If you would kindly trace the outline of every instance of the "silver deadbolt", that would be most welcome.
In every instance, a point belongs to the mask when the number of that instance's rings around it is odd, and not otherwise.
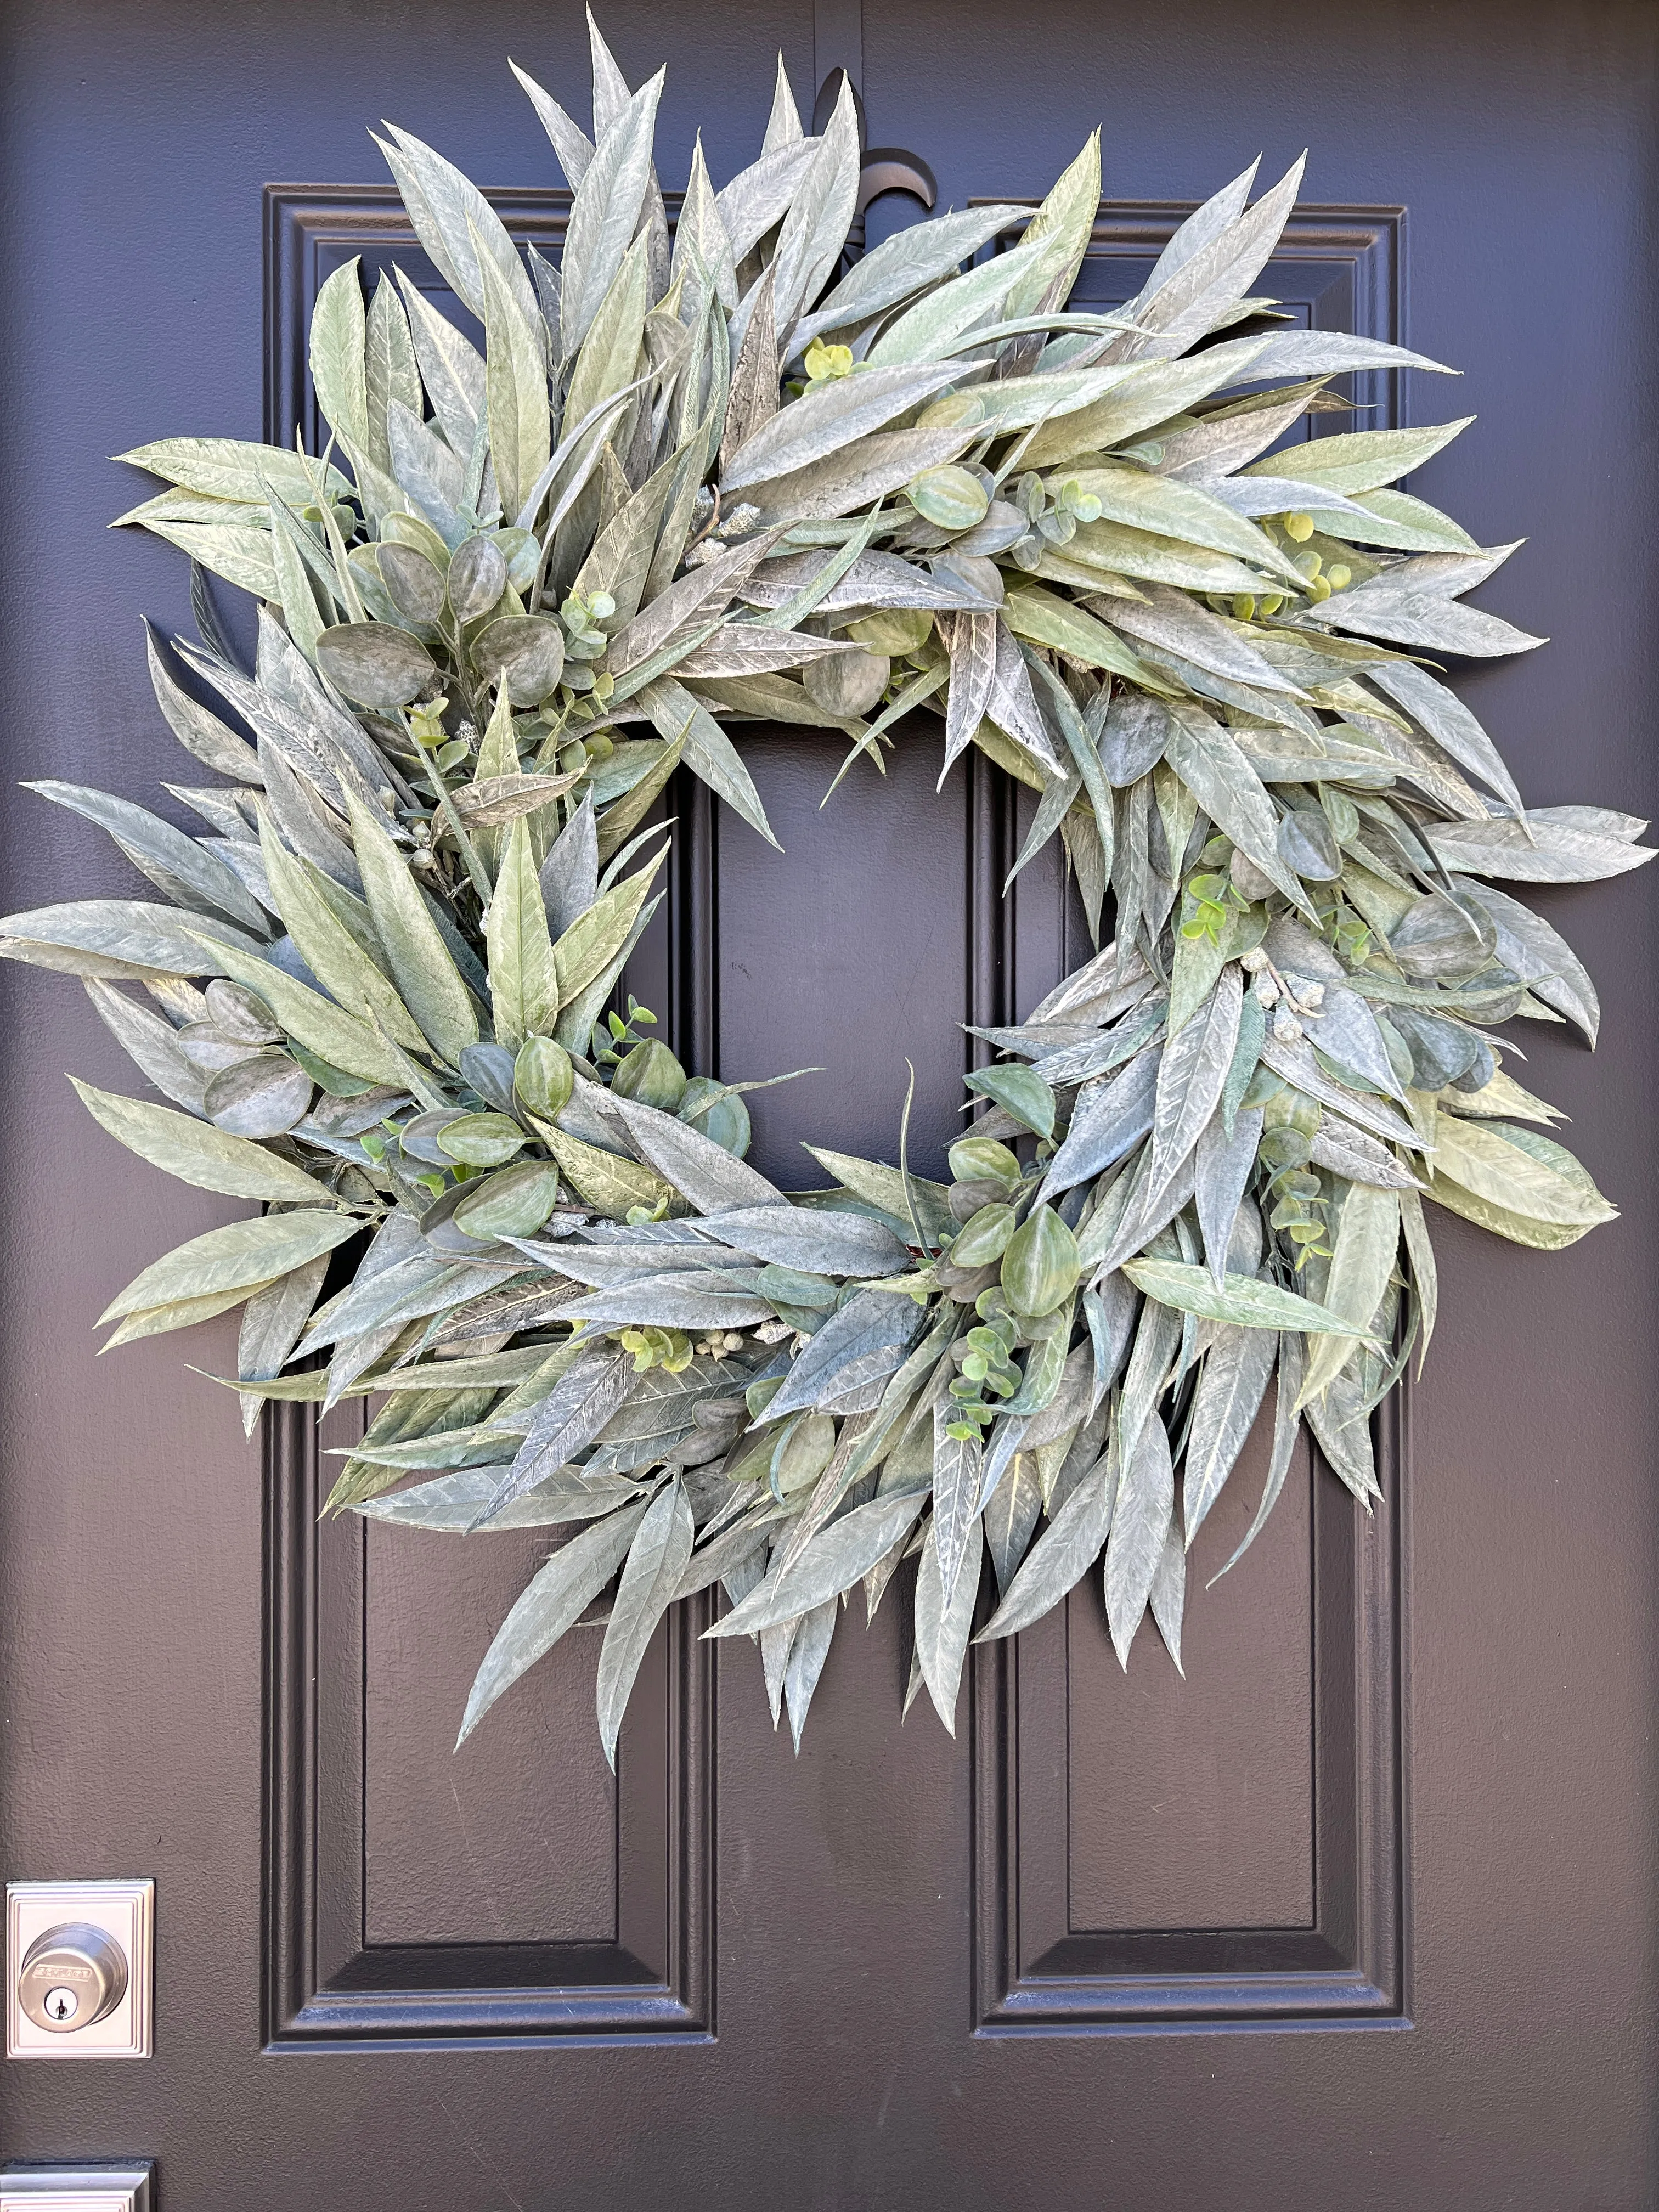
[[[149,2057],[152,2049],[155,1906],[154,1881],[130,1880],[7,1881],[4,1980],[5,2054],[8,2058],[81,2059]],[[9,2212],[9,2201],[0,2190],[0,2212]]]
[[[19,1980],[18,2000],[26,2016],[38,2027],[55,2033],[84,2029],[107,2016],[119,2003],[126,1990],[129,1972],[126,1954],[110,1933],[89,1923],[72,1923],[49,1928],[35,1938],[25,1953]]]

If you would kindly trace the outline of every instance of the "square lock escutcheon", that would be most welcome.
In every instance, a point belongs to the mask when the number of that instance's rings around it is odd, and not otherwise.
[[[152,2049],[154,1882],[147,1881],[12,1882],[7,1885],[7,2057],[145,2057]]]

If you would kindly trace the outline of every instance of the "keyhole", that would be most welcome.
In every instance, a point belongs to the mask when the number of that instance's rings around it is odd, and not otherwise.
[[[61,2023],[71,2020],[78,2008],[78,1999],[75,1992],[66,1988],[60,1987],[49,1991],[45,2001],[45,2008],[50,2019]]]

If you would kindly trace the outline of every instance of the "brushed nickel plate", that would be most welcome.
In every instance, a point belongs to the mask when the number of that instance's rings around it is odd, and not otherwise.
[[[151,2212],[150,2166],[131,2164],[122,2166],[10,2169],[0,2172],[0,2212]]]
[[[154,1882],[146,1881],[11,1882],[7,1885],[6,1997],[6,2051],[8,2057],[70,2059],[149,2057],[152,2050]],[[48,2028],[29,2017],[19,1998],[24,1959],[40,1937],[66,1923],[81,1923],[101,1930],[118,1945],[127,1961],[126,1987],[108,2014],[76,2028]],[[0,2195],[0,2212],[8,2212],[10,2199]],[[26,2201],[38,2206],[40,2191]],[[125,2201],[118,2197],[110,2202],[121,2208]],[[97,2199],[97,2212],[104,2212],[103,2199]]]

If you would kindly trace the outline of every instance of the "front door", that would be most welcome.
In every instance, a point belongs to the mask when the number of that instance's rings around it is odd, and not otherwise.
[[[1655,1498],[1649,1446],[1656,1197],[1649,1157],[1659,931],[1645,877],[1546,896],[1603,990],[1601,1051],[1532,1027],[1533,1075],[1624,1218],[1561,1255],[1526,1255],[1437,1216],[1445,1316],[1425,1377],[1381,1421],[1386,1500],[1367,1524],[1329,1476],[1304,1463],[1250,1558],[1190,1611],[1184,1681],[1149,1635],[1119,1672],[1092,1580],[1037,1630],[976,1656],[952,1741],[921,1701],[900,1722],[908,1661],[901,1607],[836,1640],[797,1756],[745,1649],[699,1642],[702,1600],[659,1633],[610,1777],[592,1728],[593,1631],[562,1645],[456,1755],[450,1748],[471,1672],[538,1553],[533,1531],[456,1543],[316,1515],[328,1464],[297,1408],[245,1444],[234,1396],[191,1371],[231,1372],[234,1320],[94,1358],[92,1317],[149,1256],[234,1211],[149,1171],[78,1115],[62,1072],[125,1089],[126,1066],[72,984],[9,965],[0,1301],[0,1868],[9,1878],[155,1877],[157,1934],[154,2056],[0,2069],[0,2162],[155,2159],[161,2212],[698,2208],[994,2212],[1005,2207],[1644,2207],[1656,2201]],[[1467,679],[1530,799],[1655,811],[1651,210],[1659,15],[1638,0],[1382,0],[1369,9],[943,5],[667,10],[615,0],[603,27],[632,82],[669,64],[658,158],[678,185],[699,125],[717,183],[759,145],[778,44],[803,96],[834,61],[858,69],[873,139],[915,148],[950,204],[1038,194],[1100,122],[1107,189],[1079,299],[1129,298],[1182,211],[1262,152],[1273,175],[1309,143],[1308,191],[1263,285],[1299,320],[1407,343],[1466,372],[1451,404],[1403,379],[1356,380],[1367,424],[1480,416],[1413,484],[1490,543],[1530,538],[1485,600],[1552,645]],[[101,457],[173,431],[262,435],[287,437],[309,405],[295,331],[331,266],[409,253],[365,130],[389,115],[489,184],[520,235],[556,237],[556,179],[507,54],[580,107],[586,42],[576,8],[391,0],[374,9],[60,1],[11,9],[7,98],[4,904],[132,891],[119,860],[14,786],[51,775],[150,799],[174,765],[143,677],[139,617],[188,626],[182,562],[104,521],[133,496]],[[1023,1013],[1084,950],[1057,870],[996,895],[1024,825],[994,771],[938,777],[935,723],[819,811],[840,744],[758,730],[744,750],[787,860],[684,793],[669,931],[635,962],[635,987],[707,1072],[826,1071],[756,1100],[757,1164],[785,1184],[808,1182],[799,1139],[891,1158],[909,1056],[924,1166],[954,1131],[967,1023]],[[1260,1484],[1257,1453],[1201,1532],[1200,1583],[1238,1542]]]

